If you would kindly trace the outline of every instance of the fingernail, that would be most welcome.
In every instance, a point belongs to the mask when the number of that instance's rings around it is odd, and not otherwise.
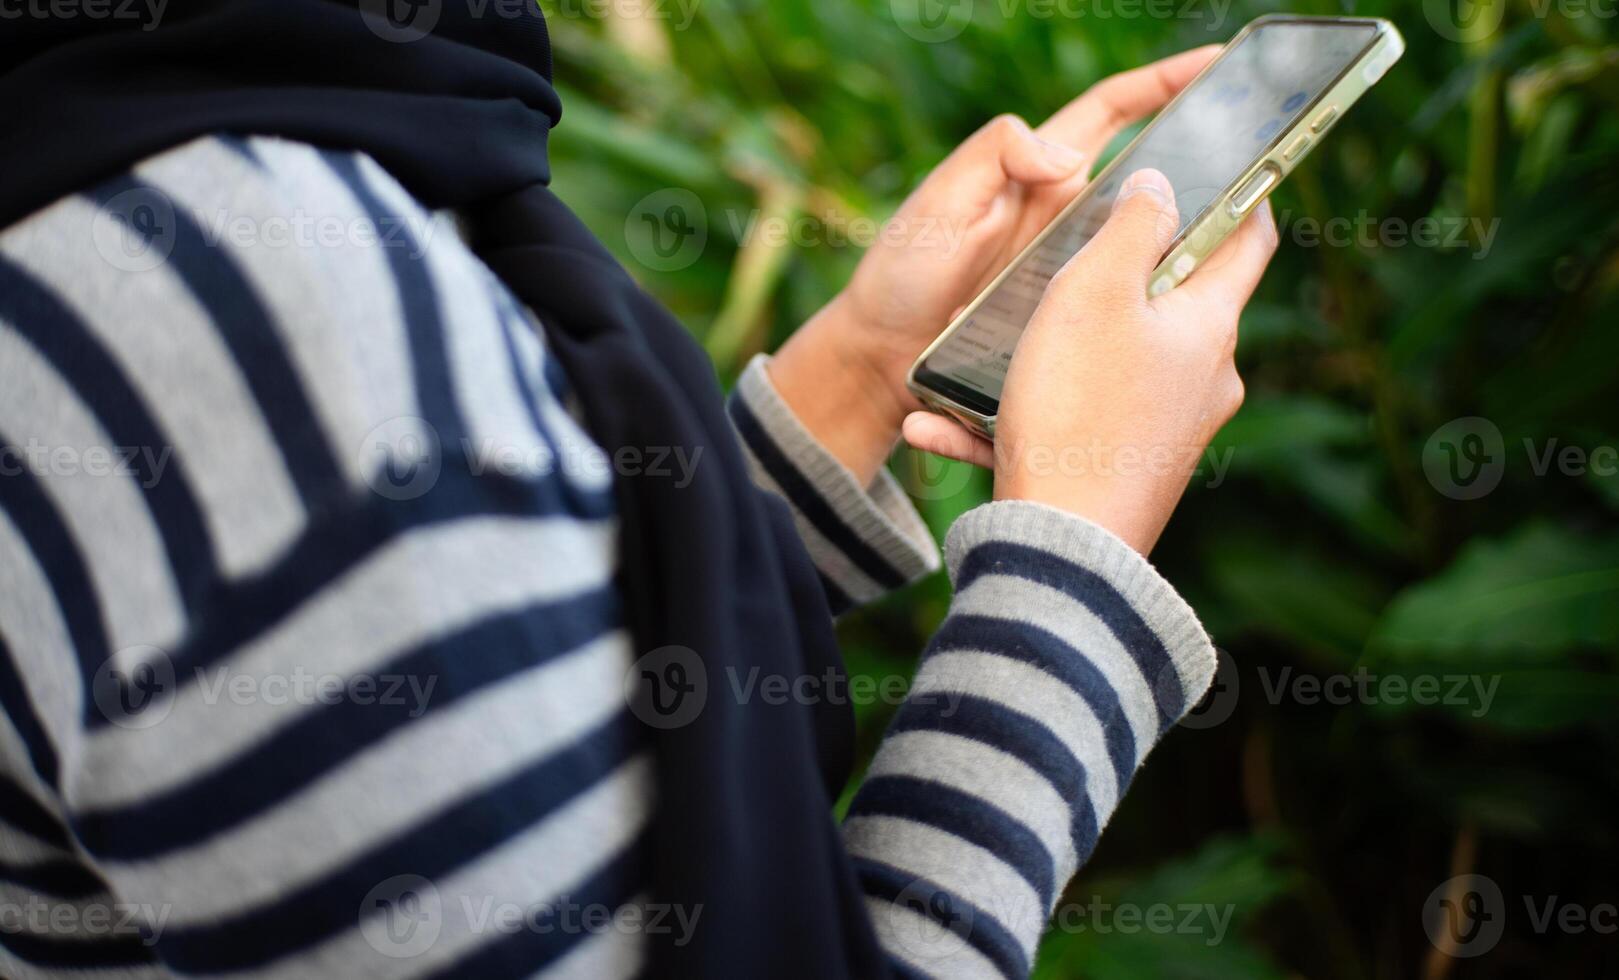
[[[1121,185],[1116,200],[1120,202],[1140,192],[1154,192],[1166,201],[1172,199],[1172,189],[1166,177],[1158,171],[1149,168],[1132,172]]]
[[[1057,143],[1037,138],[1047,159],[1055,166],[1064,171],[1075,171],[1086,161],[1084,154],[1073,148]]]

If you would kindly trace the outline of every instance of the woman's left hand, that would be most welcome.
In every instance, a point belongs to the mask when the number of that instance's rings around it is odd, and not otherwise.
[[[963,306],[970,302],[1083,188],[1092,162],[1122,128],[1164,105],[1216,56],[1218,46],[1205,46],[1105,79],[1033,130],[1017,116],[998,116],[953,151],[906,200],[860,263],[848,287],[789,340],[770,365],[774,385],[813,434],[863,481],[870,481],[889,453],[906,414],[920,407],[903,382],[911,364]]]

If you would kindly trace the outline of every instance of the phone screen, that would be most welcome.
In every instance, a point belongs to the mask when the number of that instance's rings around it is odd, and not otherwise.
[[[1017,340],[1039,302],[1051,277],[1093,236],[1109,215],[1118,185],[1133,171],[1152,167],[1166,174],[1176,194],[1181,233],[1227,188],[1243,174],[1376,40],[1374,25],[1281,22],[1258,27],[1233,47],[1169,110],[1161,114],[1118,162],[1101,184],[1086,188],[1085,197],[992,291],[961,326],[918,368],[919,381],[986,415],[996,414],[1003,381]]]

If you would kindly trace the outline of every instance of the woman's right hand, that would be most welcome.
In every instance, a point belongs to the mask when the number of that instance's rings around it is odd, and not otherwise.
[[[903,430],[908,443],[919,449],[995,468],[995,498],[1031,500],[1069,511],[1103,526],[1145,555],[1156,542],[1213,436],[1240,406],[1244,391],[1234,363],[1238,318],[1275,250],[1279,238],[1266,203],[1180,286],[1156,298],[1147,298],[1148,278],[1174,237],[1178,219],[1172,191],[1161,173],[1144,169],[1125,180],[1106,225],[1054,277],[1017,346],[1005,382],[993,447],[942,416],[919,412],[908,417]]]

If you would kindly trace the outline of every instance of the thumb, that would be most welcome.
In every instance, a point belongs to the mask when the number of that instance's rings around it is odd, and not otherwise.
[[[1095,256],[1105,270],[1109,286],[1129,287],[1144,298],[1149,277],[1174,238],[1178,224],[1178,212],[1173,191],[1167,178],[1156,169],[1143,169],[1131,173],[1119,188],[1109,219],[1080,253]]]

